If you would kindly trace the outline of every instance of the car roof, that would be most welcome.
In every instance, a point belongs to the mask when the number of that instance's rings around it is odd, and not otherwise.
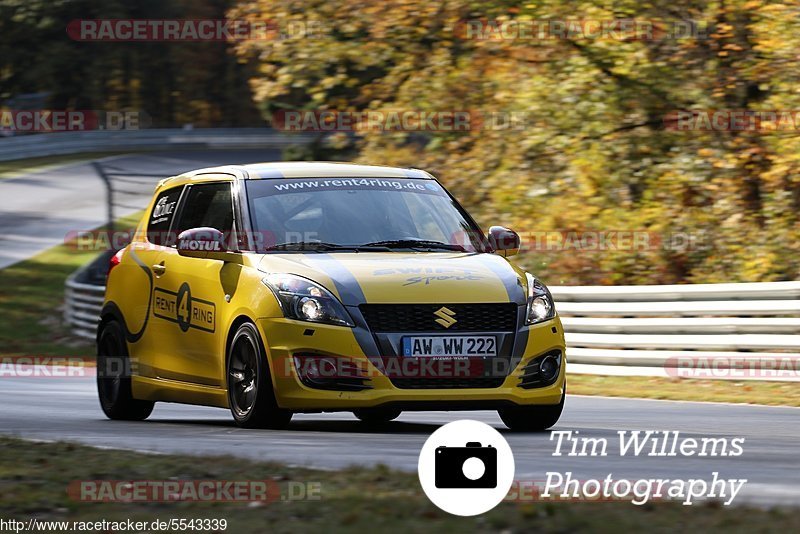
[[[334,162],[285,162],[269,162],[241,165],[229,165],[199,169],[163,180],[158,186],[175,185],[190,182],[218,180],[227,178],[256,179],[308,178],[365,177],[410,178],[433,179],[432,175],[419,169]]]

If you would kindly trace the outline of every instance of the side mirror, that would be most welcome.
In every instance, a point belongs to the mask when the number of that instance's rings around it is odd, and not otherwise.
[[[183,231],[178,235],[177,250],[181,256],[197,258],[225,260],[230,253],[226,245],[224,233],[214,228],[206,227],[199,227]]]
[[[517,254],[519,251],[521,241],[519,235],[512,230],[501,226],[492,226],[489,230],[489,243],[494,250],[500,255],[504,257],[508,257]]]

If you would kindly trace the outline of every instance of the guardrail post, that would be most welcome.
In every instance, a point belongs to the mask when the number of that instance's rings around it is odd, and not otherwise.
[[[98,161],[93,161],[92,165],[95,170],[105,185],[106,191],[107,217],[107,225],[109,232],[114,230],[113,192],[111,179],[105,171],[102,165]]]

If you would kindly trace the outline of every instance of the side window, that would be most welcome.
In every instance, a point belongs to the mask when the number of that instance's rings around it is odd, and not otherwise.
[[[199,227],[211,227],[229,235],[233,228],[233,214],[231,185],[227,183],[212,183],[210,184],[197,184],[191,186],[183,202],[177,226],[174,228],[176,236],[186,230]]]
[[[157,245],[170,246],[174,240],[170,239],[168,234],[173,218],[176,213],[176,209],[183,187],[178,187],[161,193],[157,198],[149,219],[147,231],[147,238],[149,242]]]

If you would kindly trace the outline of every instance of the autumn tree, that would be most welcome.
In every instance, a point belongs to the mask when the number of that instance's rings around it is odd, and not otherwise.
[[[797,279],[800,274],[798,131],[675,131],[668,120],[678,110],[796,110],[800,22],[794,7],[771,1],[548,1],[535,2],[450,0],[440,3],[411,0],[328,2],[321,0],[253,0],[239,2],[228,17],[285,21],[323,21],[327,30],[311,35],[238,43],[241,60],[255,62],[259,73],[250,81],[258,104],[267,120],[279,109],[336,110],[477,110],[482,113],[523,113],[527,120],[522,128],[476,128],[466,132],[360,132],[359,159],[364,162],[422,167],[438,175],[486,226],[499,222],[535,236],[543,232],[636,231],[651,237],[650,246],[612,250],[535,246],[517,260],[545,276],[552,283],[654,283],[743,281]],[[488,31],[478,37],[465,35],[465,20],[497,23],[559,21],[638,21],[652,30],[652,36],[574,33],[530,38],[506,38]]]

